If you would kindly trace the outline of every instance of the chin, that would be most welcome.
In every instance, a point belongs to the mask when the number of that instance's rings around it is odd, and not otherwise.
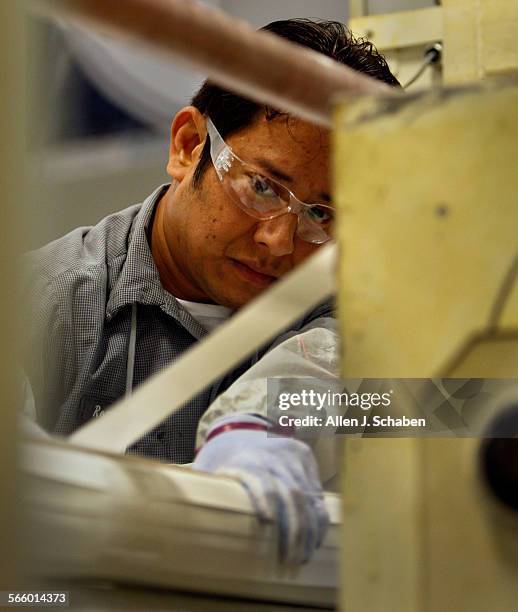
[[[244,306],[250,302],[258,296],[262,291],[257,291],[256,293],[252,293],[249,291],[237,291],[230,293],[220,293],[217,302],[218,304],[234,309],[238,309]]]

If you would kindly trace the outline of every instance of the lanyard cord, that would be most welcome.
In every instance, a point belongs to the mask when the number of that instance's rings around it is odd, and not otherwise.
[[[132,302],[131,327],[127,359],[126,388],[125,395],[127,398],[131,396],[132,392],[134,372],[136,339],[137,317],[137,304]]]

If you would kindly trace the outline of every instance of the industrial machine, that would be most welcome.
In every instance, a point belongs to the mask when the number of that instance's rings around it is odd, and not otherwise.
[[[489,405],[482,438],[346,438],[342,458],[342,523],[336,496],[327,499],[333,523],[324,547],[308,566],[290,572],[275,562],[276,538],[274,526],[257,524],[245,495],[235,482],[114,454],[165,417],[159,409],[141,414],[139,401],[155,406],[172,381],[178,381],[179,397],[162,409],[172,411],[197,390],[191,364],[205,358],[204,384],[303,311],[331,292],[336,247],[325,248],[297,271],[246,309],[184,359],[68,441],[34,440],[24,443],[22,470],[32,554],[32,573],[42,578],[111,580],[324,607],[334,606],[339,588],[342,610],[415,612],[513,610],[518,600],[518,438],[505,435],[517,429],[518,383]],[[334,129],[335,153],[335,193],[339,213],[337,237],[339,256],[338,291],[344,355],[342,375],[347,378],[518,378],[518,177],[515,167],[518,156],[518,84],[510,75],[518,66],[518,49],[509,25],[518,22],[518,3],[486,0],[446,0],[432,16],[445,37],[443,72],[450,86],[424,94],[393,95],[371,80],[288,47],[193,3],[155,0],[153,10],[142,0],[127,0],[121,13],[119,3],[94,0],[43,3],[114,29],[124,30],[206,67],[215,81]],[[196,29],[207,45],[193,50],[185,33]],[[229,345],[225,360],[215,358],[230,337],[243,339],[242,346]],[[481,84],[451,85],[497,74],[506,78]],[[252,71],[246,58],[252,53],[263,58]],[[244,316],[256,323],[246,337]],[[3,500],[3,516],[12,517],[13,509]],[[338,540],[341,558],[339,574],[335,574]],[[329,117],[329,99],[335,103],[333,123]],[[219,564],[221,549],[227,551],[226,562]]]
[[[342,375],[347,378],[447,378],[454,388],[457,379],[510,379],[507,390],[491,399],[480,396],[478,438],[436,439],[417,438],[345,440],[343,461],[342,604],[344,610],[465,610],[514,610],[518,595],[518,379],[518,340],[518,183],[514,161],[518,154],[518,82],[511,79],[441,90],[398,100],[343,101],[335,111],[335,192],[340,212],[340,312],[344,352]]]

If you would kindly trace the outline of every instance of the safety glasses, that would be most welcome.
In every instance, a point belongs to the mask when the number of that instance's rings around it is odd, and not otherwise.
[[[265,175],[259,170],[240,159],[223,139],[209,117],[207,117],[207,129],[210,140],[210,151],[213,164],[218,177],[227,193],[244,212],[257,219],[268,220],[289,213],[297,215],[298,221],[297,234],[302,240],[316,244],[322,244],[331,239],[330,235],[334,212],[333,207],[322,204],[308,204],[299,200],[290,190],[275,180]]]

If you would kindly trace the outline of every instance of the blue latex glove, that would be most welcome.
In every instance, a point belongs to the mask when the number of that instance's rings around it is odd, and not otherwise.
[[[221,433],[208,441],[201,449],[192,465],[193,469],[236,477],[247,491],[260,519],[268,521],[276,520],[279,526],[280,558],[287,563],[296,564],[308,561],[315,549],[321,545],[328,525],[328,515],[325,505],[317,467],[312,451],[307,444],[291,438],[268,437],[266,432],[241,429],[235,429]]]

